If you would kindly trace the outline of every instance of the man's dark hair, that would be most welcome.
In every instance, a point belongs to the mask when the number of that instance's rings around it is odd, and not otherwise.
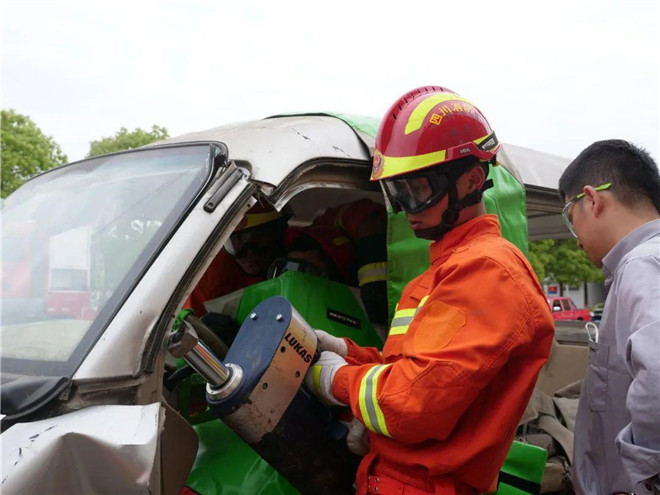
[[[613,139],[595,142],[585,149],[574,159],[564,172],[559,181],[559,192],[563,201],[568,201],[583,191],[584,187],[588,185],[595,187],[608,183],[612,184],[611,190],[622,204],[631,207],[637,206],[647,200],[653,204],[656,210],[660,213],[660,177],[657,165],[647,151],[624,140]]]
[[[468,156],[459,158],[446,163],[442,166],[437,167],[438,172],[447,174],[456,178],[479,165],[482,169],[486,177],[488,176],[491,162],[493,163],[497,162],[495,158],[488,162],[482,162],[477,157],[471,156]]]

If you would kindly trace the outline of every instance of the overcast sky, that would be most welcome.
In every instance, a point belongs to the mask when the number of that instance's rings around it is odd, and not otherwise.
[[[121,126],[149,128],[154,124],[165,126],[172,136],[227,123],[295,111],[336,111],[381,117],[392,102],[408,90],[430,84],[447,86],[474,102],[485,113],[501,141],[571,157],[595,140],[622,137],[645,147],[659,159],[659,13],[657,0],[582,0],[541,2],[492,0],[486,1],[313,2],[259,1],[50,1],[4,0],[2,10],[2,106],[30,116],[45,133],[54,137],[71,161],[85,157],[91,140],[114,134]]]

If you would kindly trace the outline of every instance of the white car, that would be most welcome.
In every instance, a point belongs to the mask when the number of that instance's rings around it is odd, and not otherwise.
[[[185,482],[199,493],[221,493],[223,486],[247,493],[296,493],[294,489],[225,427],[212,420],[193,425],[183,417],[178,396],[163,389],[164,378],[171,369],[167,345],[174,319],[190,292],[259,194],[276,208],[291,207],[296,225],[307,225],[322,209],[366,197],[386,207],[388,202],[378,183],[369,180],[377,119],[318,114],[275,117],[188,134],[135,150],[87,159],[60,167],[30,180],[3,203],[2,318],[2,493],[179,493]],[[504,144],[489,208],[499,213],[506,230],[520,246],[530,239],[566,236],[560,216],[561,206],[553,186],[568,160]],[[205,463],[215,463],[215,478],[209,478]],[[396,228],[393,216],[389,228]]]

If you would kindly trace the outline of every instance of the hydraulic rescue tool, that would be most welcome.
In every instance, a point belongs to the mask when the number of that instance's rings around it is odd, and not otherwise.
[[[306,373],[318,356],[316,333],[285,298],[277,296],[263,301],[250,314],[241,327],[223,362],[196,336],[203,330],[203,324],[191,315],[184,317],[170,340],[170,352],[176,357],[182,357],[207,381],[206,390],[209,408],[303,494],[332,494],[353,493],[353,484],[359,458],[348,451],[344,437],[346,430],[335,418],[337,411],[320,403],[302,384]]]

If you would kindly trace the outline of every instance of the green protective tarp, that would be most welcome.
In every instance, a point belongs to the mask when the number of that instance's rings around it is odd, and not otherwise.
[[[194,426],[199,439],[199,448],[195,463],[186,484],[202,495],[243,495],[247,494],[262,495],[298,495],[298,491],[220,420],[216,419],[205,423]]]
[[[350,288],[346,285],[322,278],[299,272],[286,272],[279,277],[247,287],[244,291],[237,314],[237,321],[242,322],[257,304],[268,298],[277,295],[285,297],[309,324],[313,328],[322,329],[333,335],[351,338],[359,345],[382,347],[382,342]]]
[[[543,477],[547,455],[547,451],[540,447],[520,442],[514,441],[509,451],[504,464],[501,469],[500,482],[495,495],[523,495],[536,494],[540,493],[540,485]],[[505,478],[508,474],[509,478]]]
[[[330,113],[330,114],[344,121],[357,131],[362,132],[375,139],[380,123],[380,119],[373,117],[341,113]]]
[[[394,215],[391,211],[388,215],[388,299],[390,320],[393,315],[395,306],[406,284],[427,269],[429,265],[429,241],[417,238],[407,222],[405,213],[401,212]],[[524,186],[509,172],[502,166],[490,167],[489,178],[493,179],[494,187],[486,191],[484,195],[484,202],[488,213],[493,213],[498,216],[503,236],[518,247],[524,254],[528,252],[526,211]]]
[[[381,120],[375,117],[351,114],[331,112],[306,112],[304,113],[294,112],[275,115],[267,118],[272,118],[296,116],[326,116],[335,117],[344,121],[358,133],[358,134],[363,133],[375,140],[378,129]],[[368,147],[368,142],[364,144]]]
[[[243,290],[236,317],[237,321],[242,322],[261,301],[276,295],[286,297],[306,321],[314,328],[319,328],[337,336],[346,336],[363,346],[382,346],[382,342],[350,288],[342,284],[300,272],[286,272],[280,276],[248,287]],[[200,449],[186,485],[205,495],[252,494],[275,495],[286,495],[299,493],[250,447],[246,444],[220,420],[215,419],[194,426],[200,441]],[[187,387],[182,387],[181,394],[191,395]],[[191,423],[200,422],[199,415],[191,418]],[[207,412],[200,419],[212,419]]]

